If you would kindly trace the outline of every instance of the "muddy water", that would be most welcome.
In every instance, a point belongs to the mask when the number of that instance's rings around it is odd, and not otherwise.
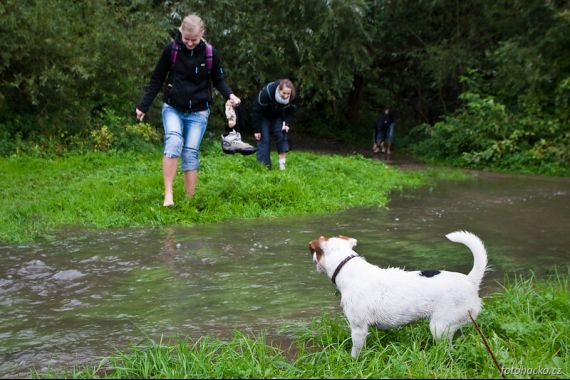
[[[31,368],[42,371],[49,367],[59,368],[96,362],[98,357],[112,354],[114,349],[127,347],[153,339],[208,335],[228,339],[234,329],[283,336],[283,326],[305,322],[326,311],[337,312],[339,299],[328,279],[314,270],[306,243],[320,235],[344,234],[358,239],[357,251],[371,262],[381,266],[397,266],[412,270],[433,268],[469,272],[473,258],[466,248],[445,240],[444,234],[463,228],[477,234],[485,241],[493,271],[486,276],[483,293],[494,292],[505,274],[534,272],[539,277],[570,265],[570,182],[566,179],[478,174],[472,181],[441,183],[434,187],[395,194],[388,208],[358,208],[335,214],[256,220],[246,220],[187,228],[110,230],[100,231],[69,230],[53,241],[16,245],[0,244],[0,310],[2,317],[0,329],[0,377],[29,376]]]

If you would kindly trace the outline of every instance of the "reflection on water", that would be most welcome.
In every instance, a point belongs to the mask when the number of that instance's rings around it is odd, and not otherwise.
[[[227,339],[234,329],[276,335],[285,324],[304,323],[325,311],[339,312],[338,299],[327,277],[315,272],[307,247],[309,241],[321,235],[344,234],[358,239],[357,251],[371,262],[381,266],[394,266],[416,269],[437,268],[468,273],[473,259],[467,248],[447,241],[443,235],[460,228],[479,234],[487,246],[493,271],[484,280],[483,292],[490,292],[506,273],[534,271],[539,276],[551,273],[556,266],[564,268],[570,264],[570,238],[567,231],[570,220],[570,182],[564,179],[491,175],[480,175],[473,180],[459,183],[443,183],[431,188],[396,194],[388,209],[359,208],[336,214],[240,221],[184,228],[89,231],[70,231],[57,241],[14,245],[0,245],[0,311],[2,315],[0,358],[0,376],[27,376],[31,368],[43,370],[50,366],[58,367],[95,362],[96,358],[114,353],[114,348],[124,348],[150,338],[210,335]]]

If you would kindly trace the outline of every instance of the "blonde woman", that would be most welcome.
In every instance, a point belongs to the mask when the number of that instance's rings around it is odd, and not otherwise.
[[[199,158],[199,148],[206,129],[210,113],[210,81],[231,106],[235,107],[241,102],[224,80],[222,65],[216,50],[203,39],[205,28],[202,19],[193,13],[183,19],[173,43],[170,43],[164,48],[146,89],[143,98],[136,108],[136,118],[142,121],[165,80],[167,83],[162,110],[164,133],[164,147],[162,164],[164,181],[164,196],[163,207],[174,206],[173,191],[173,183],[178,166],[178,159],[182,159],[182,170],[184,174],[184,187],[187,197],[193,197],[198,180]]]

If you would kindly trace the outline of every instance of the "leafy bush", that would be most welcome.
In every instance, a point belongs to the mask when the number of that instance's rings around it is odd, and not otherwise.
[[[33,132],[28,134],[27,138],[22,137],[23,133],[17,131],[18,126],[10,124],[0,124],[0,155],[4,156],[17,155],[29,155],[33,157],[46,157],[63,154],[70,151],[84,152],[89,151],[143,151],[154,150],[161,143],[161,134],[151,125],[147,123],[132,123],[125,117],[118,116],[116,112],[110,109],[106,109],[93,120],[93,126],[74,133],[63,130],[56,136]]]
[[[158,42],[167,40],[168,36],[159,24],[159,18],[153,16],[150,6],[140,2],[137,13],[125,2],[81,2],[70,2],[62,0],[46,0],[39,2],[25,2],[6,0],[0,7],[0,52],[1,57],[0,74],[0,124],[9,126],[9,139],[19,134],[23,140],[37,140],[37,135],[63,140],[84,132],[92,123],[98,112],[110,107],[122,114],[132,114],[134,110],[133,90],[142,87],[143,75],[157,58],[144,53],[148,50],[155,50]],[[2,150],[14,151],[14,147],[4,146]]]
[[[141,150],[158,145],[160,141],[160,136],[154,127],[147,123],[130,123],[123,117],[118,116],[112,109],[105,109],[96,122],[95,127],[91,132],[86,144],[82,147],[85,147],[100,151],[119,150]]]
[[[464,92],[460,98],[467,103],[453,115],[447,116],[432,127],[426,124],[420,125],[413,130],[412,134],[419,142],[412,146],[413,152],[429,160],[443,162],[476,168],[487,168],[534,172],[544,174],[569,174],[570,155],[567,148],[570,144],[570,126],[566,120],[567,114],[551,115],[526,108],[523,112],[516,113],[509,110],[493,96],[484,96],[475,92]],[[568,83],[565,81],[560,84],[557,101],[562,104],[568,101]]]

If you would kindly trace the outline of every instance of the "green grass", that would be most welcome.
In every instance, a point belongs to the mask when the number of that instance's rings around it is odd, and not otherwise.
[[[294,338],[293,350],[278,348],[267,343],[264,337],[248,336],[238,332],[227,342],[207,337],[191,342],[185,339],[171,344],[150,341],[147,345],[133,348],[102,360],[94,368],[82,368],[60,373],[34,374],[38,377],[89,378],[500,378],[499,373],[474,326],[463,327],[463,335],[455,337],[453,350],[443,343],[433,343],[426,321],[386,331],[371,329],[366,346],[357,360],[350,357],[350,331],[341,313],[333,316],[325,315],[304,325],[285,328]],[[519,277],[504,280],[504,289],[485,298],[483,311],[478,318],[478,322],[500,364],[505,368],[528,372],[508,375],[507,378],[567,378],[570,374],[570,325],[567,320],[570,313],[569,273],[541,280]]]
[[[330,213],[354,206],[369,205],[384,206],[387,202],[390,191],[419,186],[434,178],[462,176],[459,171],[400,171],[357,155],[347,157],[299,152],[292,152],[288,158],[287,171],[268,170],[256,163],[255,156],[223,155],[216,141],[204,141],[201,157],[202,166],[196,194],[190,201],[183,193],[182,174],[178,173],[175,183],[175,207],[162,208],[163,187],[160,150],[148,152],[107,152],[71,153],[64,156],[45,158],[22,156],[3,158],[0,162],[0,176],[2,180],[0,191],[0,241],[12,242],[27,241],[50,235],[70,225],[89,228],[152,227],[218,222],[229,219],[267,217],[313,213]]]

